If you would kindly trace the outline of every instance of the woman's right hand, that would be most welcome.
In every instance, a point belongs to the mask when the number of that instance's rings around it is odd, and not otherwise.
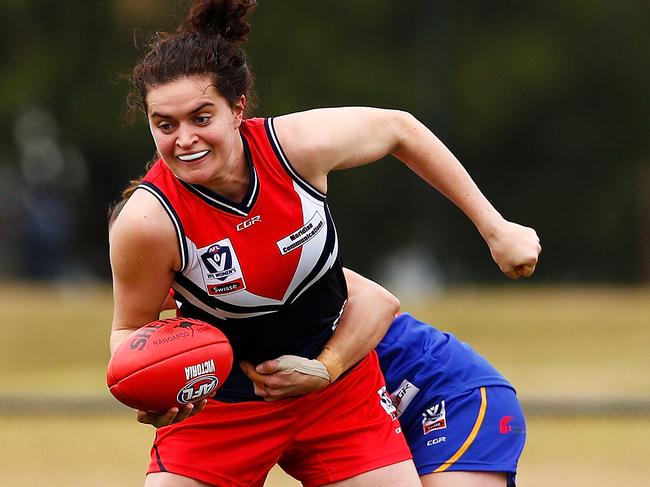
[[[156,413],[139,410],[137,413],[137,421],[144,424],[150,424],[157,428],[171,425],[172,424],[178,423],[198,413],[204,409],[207,403],[207,399],[205,399],[195,404],[189,403],[182,407],[183,408],[174,407],[164,413]]]

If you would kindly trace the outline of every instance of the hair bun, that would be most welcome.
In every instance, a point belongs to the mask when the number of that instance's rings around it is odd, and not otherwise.
[[[256,0],[196,0],[191,7],[187,16],[184,27],[185,29],[212,36],[218,35],[232,42],[244,42],[251,27],[245,19],[247,15],[256,5]]]

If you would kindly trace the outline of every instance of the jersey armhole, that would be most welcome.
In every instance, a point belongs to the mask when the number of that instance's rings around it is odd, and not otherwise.
[[[264,122],[269,142],[277,158],[285,170],[294,181],[305,191],[314,198],[320,201],[326,201],[326,195],[320,191],[307,181],[298,173],[290,162],[281,146],[274,127],[274,117],[268,117]]]
[[[144,181],[138,185],[136,189],[142,189],[149,192],[151,194],[159,201],[172,222],[174,227],[180,252],[181,262],[180,268],[177,272],[182,273],[187,266],[189,255],[186,242],[185,233],[181,221],[166,196],[154,184]]]

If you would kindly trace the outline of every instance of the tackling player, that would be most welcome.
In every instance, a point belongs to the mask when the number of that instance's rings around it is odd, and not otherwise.
[[[342,322],[327,345],[337,357],[342,370],[381,338],[376,348],[392,401],[392,414],[399,419],[423,485],[427,487],[514,487],[518,460],[524,447],[526,426],[524,415],[513,387],[494,367],[471,347],[451,334],[443,332],[405,313],[388,320],[382,317],[390,316],[390,292],[346,269],[346,277],[350,294],[344,317],[350,317]],[[246,363],[241,365],[256,384],[256,393],[270,401],[319,390],[329,384],[312,372],[316,367],[300,367],[306,360],[299,357],[281,357],[254,367]]]

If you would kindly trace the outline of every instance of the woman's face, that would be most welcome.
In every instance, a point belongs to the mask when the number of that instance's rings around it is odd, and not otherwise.
[[[158,151],[166,164],[178,178],[192,184],[199,184],[218,191],[224,189],[223,184],[244,159],[239,129],[243,116],[245,97],[241,97],[234,107],[219,93],[208,76],[197,76],[183,78],[152,87],[147,94],[147,114],[151,131]]]

